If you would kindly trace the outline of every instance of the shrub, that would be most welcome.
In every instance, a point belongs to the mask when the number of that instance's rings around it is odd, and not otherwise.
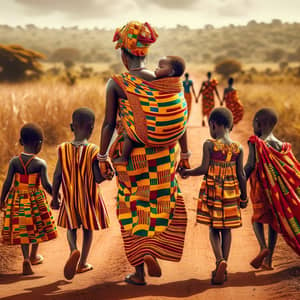
[[[43,54],[29,49],[26,49],[19,45],[0,45],[0,81],[11,81],[13,82],[25,79],[29,79],[35,75],[39,76],[42,72],[41,64],[36,60],[40,59],[45,58]],[[30,77],[28,71],[32,71]]]
[[[76,61],[80,60],[81,58],[81,54],[79,50],[75,48],[59,48],[52,53],[51,58],[52,61],[61,62],[63,62],[67,60]]]
[[[232,59],[227,59],[220,62],[215,66],[215,70],[216,72],[224,77],[227,77],[235,73],[241,72],[242,70],[242,66],[240,62],[236,60]]]

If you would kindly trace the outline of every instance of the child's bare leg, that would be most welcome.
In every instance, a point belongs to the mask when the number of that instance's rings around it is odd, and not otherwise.
[[[231,231],[230,229],[223,229],[221,230],[222,240],[222,248],[223,258],[227,261],[229,256],[229,252],[230,252],[232,238]]]
[[[260,246],[260,252],[250,263],[253,267],[257,269],[262,266],[264,259],[269,255],[270,251],[267,247],[266,244],[264,232],[264,226],[263,224],[258,222],[254,222],[253,225],[253,227],[255,234]]]
[[[253,224],[253,228],[257,239],[259,243],[261,250],[266,249],[267,247],[265,237],[264,231],[264,227],[262,223],[254,222]]]
[[[81,256],[79,263],[79,268],[82,268],[87,266],[87,259],[90,249],[92,241],[93,235],[93,234],[92,230],[83,229],[83,240]]]
[[[29,257],[29,244],[22,244],[21,247],[24,259],[23,264],[23,275],[29,275],[33,274]]]
[[[43,262],[43,258],[44,259],[42,255],[38,255],[37,252],[38,252],[39,244],[37,243],[33,244],[32,245],[30,255],[30,260],[32,265],[42,264],[41,263]]]
[[[268,240],[268,247],[270,251],[269,255],[265,258],[264,262],[265,266],[269,267],[271,270],[272,266],[272,259],[273,255],[277,240],[277,236],[278,236],[277,232],[269,225]]]
[[[27,244],[21,244],[22,253],[24,258],[24,260],[29,260],[29,246],[31,245]]]
[[[77,265],[80,257],[80,253],[77,249],[77,229],[68,229],[67,232],[67,238],[70,250],[70,255],[64,267],[64,275],[66,279],[71,280],[74,276],[76,272],[77,268]]]
[[[210,227],[209,235],[212,248],[217,262],[223,259],[223,255],[222,251],[220,235],[220,230]]]
[[[39,245],[37,242],[36,244],[32,244],[30,256],[30,259],[35,259],[37,257],[37,253]]]
[[[67,238],[69,245],[70,251],[72,252],[73,250],[77,250],[77,229],[70,229],[68,230],[67,231]]]

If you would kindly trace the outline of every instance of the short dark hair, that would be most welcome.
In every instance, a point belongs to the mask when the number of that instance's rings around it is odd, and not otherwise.
[[[207,72],[207,76],[210,77],[211,77],[212,73],[211,72]]]
[[[234,80],[231,76],[228,80],[228,84],[232,85],[234,82]]]
[[[226,128],[232,129],[233,121],[233,116],[230,110],[226,108],[222,107],[218,107],[220,108],[215,108],[211,113],[209,117],[209,122],[215,122],[219,125],[223,125]]]
[[[185,62],[183,58],[176,56],[167,56],[167,57],[170,61],[171,64],[174,71],[174,75],[172,76],[178,77],[182,76],[185,70]]]
[[[86,107],[82,107],[75,110],[72,115],[72,122],[80,126],[83,126],[88,123],[94,123],[95,121],[95,116],[94,112],[90,109]]]
[[[21,129],[20,133],[20,137],[21,139],[23,144],[27,145],[31,145],[36,142],[42,141],[43,139],[43,131],[41,127],[36,124],[32,123],[26,123]]]
[[[256,112],[255,117],[256,118],[257,118],[261,121],[262,125],[269,127],[271,129],[273,129],[277,123],[278,121],[278,117],[276,111],[271,108],[263,108]]]
[[[187,77],[189,77],[189,73],[186,72],[185,75]]]

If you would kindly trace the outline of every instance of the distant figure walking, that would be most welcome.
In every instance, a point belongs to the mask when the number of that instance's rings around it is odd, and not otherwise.
[[[233,124],[235,125],[239,122],[240,122],[243,117],[244,113],[244,109],[242,104],[238,96],[237,90],[233,88],[234,80],[231,76],[228,80],[228,86],[224,90],[222,103],[225,102],[226,107],[232,112],[233,116]]]
[[[203,81],[197,97],[196,99],[196,103],[198,103],[199,98],[202,93],[202,126],[205,126],[205,116],[208,120],[210,114],[212,111],[215,105],[214,97],[214,93],[216,93],[221,105],[221,101],[217,88],[218,82],[215,78],[211,79],[211,72],[207,72],[207,81]]]
[[[192,103],[192,98],[191,89],[193,94],[193,95],[196,100],[196,95],[193,83],[193,81],[189,79],[189,73],[185,73],[185,79],[183,82],[184,92],[184,96],[187,103],[188,109],[188,117],[190,116]]]

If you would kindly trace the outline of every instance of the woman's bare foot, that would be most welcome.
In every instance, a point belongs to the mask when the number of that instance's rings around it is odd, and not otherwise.
[[[27,260],[24,260],[23,265],[23,275],[31,275],[35,273],[32,271],[31,264],[29,259],[25,259]]]
[[[274,268],[272,266],[272,259],[269,254],[264,260],[262,264],[261,263],[261,268],[267,270],[274,270]]]

